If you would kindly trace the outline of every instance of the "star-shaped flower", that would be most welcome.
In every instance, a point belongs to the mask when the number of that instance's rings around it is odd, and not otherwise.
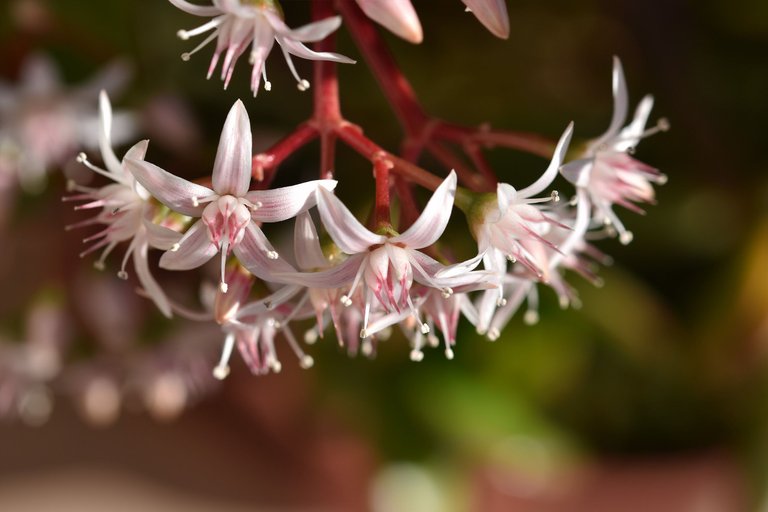
[[[126,159],[126,165],[140,183],[158,200],[176,212],[200,219],[192,225],[177,244],[162,256],[159,266],[173,270],[187,270],[201,266],[217,254],[221,253],[221,290],[226,293],[225,266],[227,256],[233,251],[240,263],[256,276],[269,281],[276,271],[291,271],[293,267],[282,261],[277,261],[278,255],[259,227],[259,223],[284,221],[313,206],[317,189],[332,190],[337,184],[332,180],[319,180],[277,189],[249,191],[251,175],[252,139],[248,114],[242,102],[238,100],[231,109],[224,124],[212,175],[212,189],[180,178],[144,160]]]
[[[178,32],[179,38],[186,39],[211,31],[210,35],[192,51],[181,55],[185,61],[214,39],[218,39],[216,48],[208,70],[208,79],[212,76],[223,52],[225,57],[220,74],[226,88],[230,82],[236,62],[251,44],[249,61],[252,65],[251,88],[256,97],[262,78],[267,91],[272,87],[266,76],[265,62],[276,40],[280,46],[290,70],[297,82],[300,90],[309,89],[309,82],[299,77],[290,55],[312,60],[324,60],[342,63],[355,63],[355,61],[339,54],[328,52],[315,52],[306,47],[303,43],[320,41],[336,30],[342,22],[338,15],[291,30],[284,22],[280,8],[274,0],[213,0],[213,5],[207,6],[196,5],[183,0],[169,0],[172,4],[188,13],[203,17],[214,17],[210,21],[192,30]]]

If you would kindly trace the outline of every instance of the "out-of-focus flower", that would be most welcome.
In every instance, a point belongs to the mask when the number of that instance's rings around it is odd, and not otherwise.
[[[187,181],[141,159],[126,159],[127,166],[139,182],[156,198],[171,209],[184,215],[201,218],[187,230],[182,239],[163,255],[160,261],[161,267],[173,270],[187,270],[201,266],[217,254],[221,253],[221,290],[226,293],[225,268],[227,258],[233,251],[241,264],[258,277],[268,279],[276,272],[293,270],[284,261],[276,262],[278,255],[259,227],[259,223],[284,221],[313,206],[316,189],[332,190],[337,183],[332,180],[318,180],[279,189],[248,191],[251,178],[252,138],[248,113],[239,99],[231,109],[224,124],[212,175],[213,189]]]
[[[158,206],[151,203],[149,194],[124,167],[112,150],[112,108],[106,92],[102,91],[100,95],[101,129],[99,135],[99,144],[106,169],[99,168],[89,162],[83,153],[77,159],[96,173],[110,179],[114,182],[100,188],[94,188],[70,185],[78,194],[67,199],[87,201],[75,208],[79,210],[98,208],[101,212],[92,218],[73,225],[68,228],[96,225],[106,226],[101,231],[85,239],[85,242],[95,242],[90,248],[83,252],[83,256],[99,249],[105,248],[96,263],[97,268],[103,268],[105,259],[119,243],[130,241],[123,260],[119,276],[126,280],[128,276],[125,268],[129,258],[133,258],[134,266],[142,286],[166,317],[172,314],[167,298],[149,270],[148,253],[150,247],[165,250],[169,249],[181,239],[181,234],[169,228],[152,222]],[[125,155],[125,160],[144,160],[149,141],[142,141],[133,146]]]
[[[618,232],[620,241],[625,245],[632,241],[632,233],[628,231],[613,210],[613,205],[617,204],[638,213],[645,213],[635,202],[655,203],[655,194],[652,184],[665,184],[668,178],[657,170],[637,160],[630,155],[641,139],[658,132],[668,130],[669,124],[664,118],[654,127],[649,129],[645,128],[653,103],[652,95],[645,96],[638,106],[633,119],[628,126],[622,128],[628,113],[628,93],[621,62],[615,56],[613,71],[613,86],[614,108],[612,120],[606,132],[600,137],[589,143],[582,158],[568,163],[562,169],[562,174],[578,187],[585,189],[589,195],[595,211],[595,220],[613,228]]]
[[[251,88],[255,97],[263,78],[265,89],[269,90],[272,84],[267,80],[265,62],[276,40],[280,46],[290,70],[296,80],[300,90],[309,89],[309,82],[299,76],[295,68],[291,55],[311,60],[325,60],[342,63],[354,63],[355,61],[339,54],[328,52],[315,52],[306,47],[303,43],[320,41],[336,30],[342,21],[339,17],[332,17],[294,29],[288,28],[284,22],[281,10],[274,0],[213,0],[213,5],[203,6],[192,4],[184,0],[168,0],[175,6],[193,15],[214,19],[192,30],[180,30],[177,35],[183,39],[211,32],[201,44],[191,51],[182,55],[184,60],[217,38],[217,45],[208,70],[208,79],[212,76],[221,56],[225,52],[220,76],[226,88],[230,82],[236,62],[251,44],[249,61],[252,65]]]
[[[38,55],[32,57],[24,64],[19,83],[16,87],[0,81],[0,174],[13,174],[25,190],[33,192],[41,190],[45,183],[46,172],[69,161],[81,147],[93,147],[98,139],[98,119],[94,101],[100,89],[119,90],[128,79],[128,70],[124,63],[113,63],[84,85],[68,90],[62,86],[60,78],[52,62],[44,56]],[[134,121],[130,114],[116,115],[113,136],[118,143],[127,139],[133,131]]]

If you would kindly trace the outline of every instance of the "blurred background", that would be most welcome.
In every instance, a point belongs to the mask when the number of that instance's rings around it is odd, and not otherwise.
[[[0,471],[0,510],[441,511],[768,511],[768,162],[764,121],[768,116],[768,4],[758,0],[688,2],[681,0],[509,1],[511,35],[508,41],[495,40],[457,1],[414,1],[424,27],[426,41],[418,47],[384,35],[429,112],[454,122],[536,132],[554,138],[574,119],[577,138],[600,135],[611,116],[611,56],[622,57],[633,105],[648,91],[656,97],[655,117],[668,117],[673,130],[642,142],[636,156],[670,176],[646,216],[621,215],[636,238],[627,248],[609,239],[598,245],[616,261],[601,271],[602,289],[571,276],[583,304],[579,310],[560,310],[554,294],[543,292],[540,323],[532,327],[515,318],[496,343],[480,338],[466,321],[460,325],[456,358],[451,362],[432,352],[420,363],[410,362],[405,341],[396,337],[383,344],[376,359],[349,358],[329,339],[310,348],[317,365],[307,372],[288,362],[281,374],[254,378],[238,360],[229,379],[220,384],[209,375],[223,340],[218,329],[164,318],[133,292],[136,282],[117,279],[121,250],[98,272],[91,257],[80,259],[82,232],[64,231],[64,226],[86,218],[61,201],[68,179],[88,179],[73,157],[93,137],[99,87],[109,88],[127,143],[150,137],[150,160],[177,174],[195,178],[209,174],[224,117],[236,98],[245,99],[254,129],[254,150],[263,150],[308,116],[312,95],[299,93],[279,54],[268,62],[273,91],[250,100],[245,62],[240,62],[228,92],[204,77],[212,47],[183,62],[179,56],[195,44],[176,38],[177,29],[196,27],[199,21],[163,1],[4,0],[0,5],[0,100],[5,146],[0,146]],[[396,150],[401,133],[365,64],[341,67],[342,111],[384,147]],[[32,139],[46,162],[25,162],[35,173],[14,174],[20,155],[6,140],[25,140],[15,127],[24,115],[40,120],[34,133],[70,132],[72,141]],[[504,180],[523,185],[547,165],[542,159],[500,149],[488,154]],[[337,165],[341,195],[371,184],[369,164],[343,149]],[[282,166],[276,185],[316,175],[318,147],[310,146]],[[158,272],[173,297],[196,297],[198,284]],[[293,27],[309,21],[308,1],[285,1],[286,20]],[[343,26],[339,33],[340,53],[360,59]],[[299,73],[311,79],[311,64],[301,61]],[[27,373],[13,374],[20,360]]]

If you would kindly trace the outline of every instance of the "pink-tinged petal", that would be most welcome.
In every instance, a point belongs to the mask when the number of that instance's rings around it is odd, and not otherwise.
[[[169,250],[184,237],[182,234],[169,228],[152,223],[150,219],[144,217],[143,224],[146,230],[147,240],[150,246],[150,247],[165,251]]]
[[[141,161],[145,158],[148,148],[149,140],[142,140],[137,143],[129,149],[126,153],[124,157],[126,159],[137,160]]]
[[[417,220],[403,233],[390,239],[391,243],[403,243],[407,248],[420,249],[431,245],[442,235],[448,224],[452,211],[457,181],[456,173],[453,170],[435,191]]]
[[[446,278],[454,277],[474,270],[484,259],[484,253],[479,253],[474,257],[465,261],[448,266],[438,271],[435,275],[435,277]]]
[[[590,175],[595,162],[594,158],[586,158],[572,161],[562,166],[560,170],[561,174],[571,183],[578,187],[587,187],[590,180]]]
[[[204,264],[217,254],[218,250],[210,239],[207,228],[202,221],[196,221],[189,229],[178,243],[177,250],[172,249],[164,253],[160,260],[160,267],[172,270],[187,270],[196,268]]]
[[[324,39],[339,28],[342,20],[340,16],[334,16],[315,22],[305,25],[296,29],[291,29],[275,14],[269,11],[265,11],[264,16],[273,30],[282,36],[301,42],[316,42]]]
[[[115,154],[112,147],[112,140],[111,136],[113,115],[112,114],[112,108],[106,91],[102,90],[99,95],[100,117],[99,144],[100,149],[104,163],[108,171],[119,176],[123,174],[123,170],[120,161]]]
[[[247,317],[254,316],[272,310],[276,307],[281,305],[292,298],[305,288],[303,286],[295,285],[288,285],[282,287],[278,290],[267,297],[258,301],[250,303],[240,308],[237,313],[238,320],[246,322]]]
[[[151,195],[173,210],[188,216],[199,217],[202,213],[204,207],[197,202],[215,194],[212,189],[193,183],[169,173],[155,165],[145,161],[126,158],[123,163],[141,185],[148,190]]]
[[[236,197],[242,197],[248,190],[251,178],[252,138],[249,116],[242,102],[238,99],[229,112],[223,128],[213,169],[212,180],[214,190],[220,195],[232,195]]]
[[[352,283],[361,267],[365,262],[367,255],[358,254],[349,258],[332,268],[324,271],[316,272],[298,272],[278,273],[273,276],[278,282],[290,283],[307,287],[307,288],[330,289],[341,288]]]
[[[386,241],[386,237],[373,233],[365,228],[336,196],[324,188],[319,188],[317,194],[318,210],[325,228],[338,247],[347,254],[355,254],[363,252],[373,245],[381,244]]]
[[[558,247],[558,251],[552,258],[549,263],[550,270],[553,270],[579,246],[585,240],[584,237],[589,227],[591,208],[591,204],[586,190],[582,188],[577,188],[577,206],[576,219],[572,230],[567,237]]]
[[[282,258],[273,259],[268,256],[276,254],[274,249],[261,230],[256,224],[250,221],[243,231],[243,237],[239,244],[234,247],[233,251],[239,262],[254,275],[259,278],[267,281],[276,282],[282,282],[274,278],[274,274],[295,272],[295,269]]]
[[[573,122],[571,122],[561,136],[556,147],[551,161],[548,167],[545,171],[534,183],[527,187],[518,191],[520,198],[529,198],[537,195],[549,187],[557,176],[568,149],[569,144],[573,133]]]
[[[51,95],[57,93],[61,88],[61,79],[58,71],[52,60],[46,56],[41,54],[36,54],[29,58],[25,61],[21,71],[20,83],[24,94],[33,95]]]
[[[321,189],[327,191],[332,191],[338,183],[334,180],[315,180],[296,185],[268,190],[259,190],[248,192],[244,197],[255,206],[251,216],[255,221],[271,223],[290,219],[314,206],[317,200],[316,190]]]
[[[497,286],[498,279],[495,273],[483,271],[477,271],[471,272],[467,270],[460,272],[461,268],[468,268],[474,264],[475,266],[480,262],[473,259],[455,266],[447,267],[428,256],[418,251],[408,251],[408,255],[413,266],[414,274],[414,280],[427,286],[439,289],[465,287],[469,287],[473,290],[486,289]]]
[[[612,87],[613,91],[614,107],[611,122],[607,131],[590,145],[593,151],[598,149],[604,144],[618,134],[627,115],[628,109],[628,93],[622,65],[618,57],[614,56],[613,61]]]
[[[296,218],[294,234],[294,250],[297,263],[300,269],[304,270],[317,269],[327,267],[329,263],[324,254],[320,245],[318,235],[310,214],[307,212],[302,212]]]
[[[214,6],[204,6],[193,4],[185,0],[169,0],[169,2],[178,8],[190,14],[203,17],[212,17],[223,13],[220,9]]]
[[[355,64],[356,61],[345,56],[331,52],[316,52],[310,49],[301,43],[278,35],[277,41],[286,52],[308,60],[320,60],[348,64]]]
[[[486,28],[494,35],[502,39],[508,39],[510,31],[509,20],[505,0],[462,0],[467,7]]]
[[[497,214],[492,216],[487,220],[490,222],[496,222],[506,215],[507,211],[512,204],[516,203],[518,196],[518,192],[512,185],[505,183],[499,183],[497,186],[497,194],[498,212],[492,212]]]
[[[418,44],[422,42],[423,38],[423,31],[418,17],[410,1],[411,0],[357,0],[357,2],[363,12],[370,18],[383,26],[398,36],[412,43]]]
[[[138,243],[135,251],[133,254],[134,267],[139,281],[149,297],[156,305],[163,315],[169,318],[172,317],[171,306],[165,294],[150,272],[148,262],[148,244],[145,239]]]

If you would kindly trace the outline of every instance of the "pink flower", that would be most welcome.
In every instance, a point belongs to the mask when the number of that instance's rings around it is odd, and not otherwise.
[[[93,100],[100,89],[119,89],[127,80],[128,71],[123,63],[114,63],[83,85],[67,89],[62,83],[56,68],[49,58],[36,54],[24,63],[19,84],[15,87],[0,81],[0,183],[13,174],[24,190],[38,193],[45,185],[46,173],[72,159],[83,146],[92,147],[97,139],[98,118]],[[129,114],[116,115],[115,139],[125,141],[133,130],[134,120]]]
[[[136,272],[143,287],[164,315],[171,316],[171,308],[163,291],[150,273],[148,262],[148,251],[150,247],[167,250],[180,240],[181,235],[172,229],[151,222],[156,210],[149,201],[150,195],[123,166],[126,160],[143,161],[149,141],[142,141],[133,146],[126,154],[122,164],[112,149],[112,109],[106,91],[100,93],[100,121],[99,144],[106,169],[99,168],[90,163],[83,152],[77,159],[96,173],[109,179],[113,182],[101,188],[93,188],[76,185],[69,186],[80,194],[66,198],[70,200],[86,200],[76,210],[100,209],[99,215],[73,225],[67,228],[103,225],[103,229],[94,235],[87,237],[84,242],[93,242],[92,246],[81,254],[82,256],[103,248],[103,252],[95,264],[97,268],[103,269],[105,260],[117,245],[123,242],[130,242],[123,259],[119,276],[125,280],[129,276],[125,270],[128,261],[132,256]]]
[[[221,290],[226,293],[225,268],[226,258],[233,252],[243,266],[258,277],[269,280],[274,272],[293,270],[286,262],[277,261],[278,255],[259,227],[259,223],[284,221],[313,206],[315,201],[315,191],[319,188],[332,190],[337,183],[332,180],[319,180],[273,190],[248,191],[251,177],[252,138],[248,113],[239,99],[231,109],[224,124],[212,175],[213,189],[187,181],[143,160],[127,159],[127,166],[137,180],[158,200],[176,212],[200,219],[190,227],[179,242],[162,256],[159,266],[173,270],[187,270],[201,266],[219,252],[221,256]]]
[[[248,0],[214,0],[211,6],[196,5],[183,0],[169,0],[173,5],[193,15],[214,19],[192,30],[178,32],[179,38],[186,39],[211,31],[210,35],[191,52],[183,54],[182,58],[186,60],[217,37],[217,46],[208,70],[208,79],[212,76],[222,53],[226,51],[220,75],[226,89],[230,82],[236,62],[250,44],[251,48],[249,60],[252,65],[251,88],[256,97],[262,78],[267,91],[272,87],[266,76],[265,62],[275,42],[279,44],[290,70],[297,82],[300,90],[309,89],[309,82],[299,77],[290,55],[312,60],[325,60],[342,63],[354,63],[355,61],[339,54],[327,52],[314,52],[302,43],[320,41],[336,30],[342,21],[339,17],[332,17],[291,30],[285,25],[280,11],[275,2],[255,2]]]
[[[448,296],[454,292],[452,288],[486,283],[490,277],[487,273],[471,271],[480,263],[481,255],[465,262],[446,267],[420,251],[434,243],[443,233],[450,217],[456,188],[456,175],[452,172],[434,193],[419,218],[404,233],[392,236],[371,232],[362,225],[337,197],[325,189],[318,189],[318,207],[324,226],[335,243],[347,256],[346,260],[326,271],[279,276],[311,288],[334,289],[352,285],[340,299],[343,304],[351,306],[358,287],[362,287],[363,313],[363,327],[360,338],[369,337],[368,326],[373,309],[378,305],[387,313],[401,313],[407,310],[419,324],[424,333],[429,331],[428,325],[421,321],[418,309],[411,296],[411,288],[414,281],[428,287],[438,289]]]
[[[614,110],[612,119],[608,129],[603,135],[589,144],[583,158],[570,162],[563,167],[562,172],[564,176],[578,187],[585,189],[589,195],[595,211],[595,220],[611,226],[618,232],[620,241],[625,245],[632,241],[632,233],[626,229],[613,210],[614,203],[639,213],[645,212],[634,203],[655,203],[655,194],[652,184],[664,184],[668,179],[657,170],[635,159],[630,155],[640,140],[652,134],[668,129],[668,122],[663,119],[653,128],[646,130],[646,125],[653,103],[652,96],[645,96],[638,106],[633,119],[630,124],[622,128],[628,109],[628,93],[621,63],[618,58],[614,58],[613,81]]]

